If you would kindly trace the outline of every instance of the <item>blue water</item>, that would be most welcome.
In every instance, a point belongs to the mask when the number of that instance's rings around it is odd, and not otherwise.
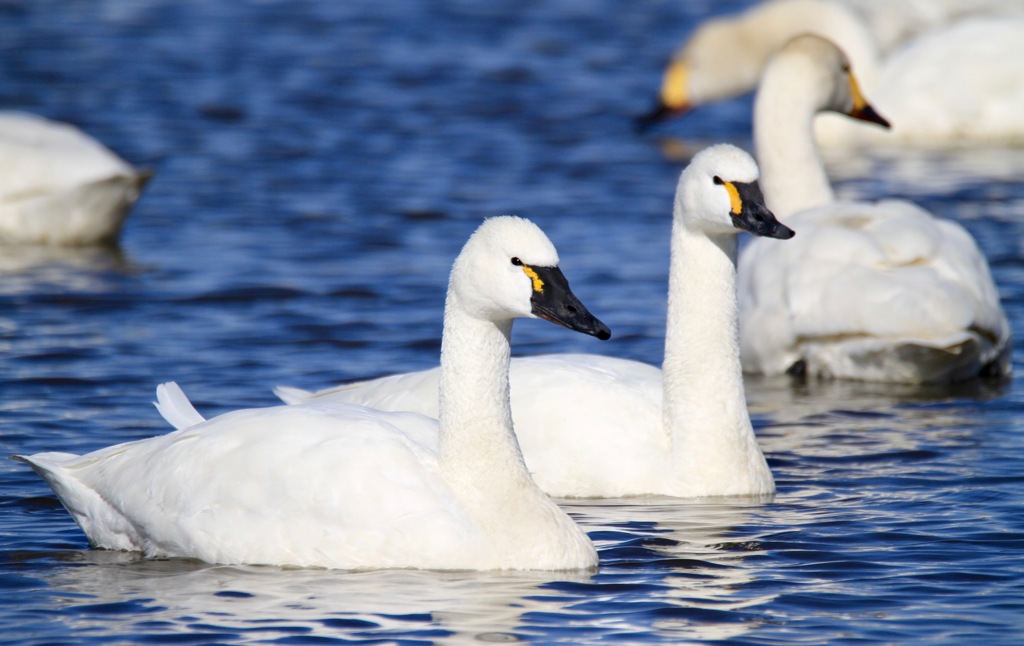
[[[442,302],[449,264],[471,230],[487,215],[517,213],[538,221],[560,248],[563,268],[579,297],[615,331],[607,344],[533,320],[516,324],[515,352],[593,351],[658,363],[661,354],[672,191],[686,157],[710,142],[730,141],[749,148],[749,98],[706,109],[638,137],[630,118],[648,109],[668,55],[697,19],[747,3],[584,0],[457,2],[305,2],[170,0],[32,2],[0,3],[0,105],[77,123],[131,161],[157,171],[115,251],[0,249],[0,454],[89,450],[166,431],[151,404],[156,383],[177,379],[205,414],[272,403],[275,384],[314,387],[437,363]],[[0,460],[0,634],[6,643],[445,642],[671,643],[712,641],[742,644],[891,642],[1016,644],[1024,640],[1024,391],[1018,382],[929,390],[749,379],[749,408],[780,489],[774,499],[699,503],[664,499],[565,504],[598,544],[602,565],[596,574],[366,573],[223,566],[94,551],[43,482],[22,464]],[[1024,150],[965,150],[855,155],[830,160],[840,195],[908,197],[969,227],[989,259],[1015,329],[1024,330]]]

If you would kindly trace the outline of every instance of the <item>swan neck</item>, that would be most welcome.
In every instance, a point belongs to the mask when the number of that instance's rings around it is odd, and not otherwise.
[[[730,234],[712,236],[689,230],[677,220],[673,227],[664,369],[663,423],[670,437],[678,495],[721,495],[771,492],[774,487],[770,472],[757,444],[746,406],[739,352],[736,289],[737,236]]]
[[[673,228],[664,368],[665,419],[667,427],[678,437],[681,429],[703,409],[717,406],[723,399],[742,400],[744,395],[739,354],[736,293],[735,288],[737,239],[735,235],[709,236],[688,230],[677,223]],[[736,418],[747,416],[744,405],[730,416]]]
[[[446,303],[442,342],[439,393],[439,464],[451,483],[479,492],[505,480],[519,482],[530,479],[521,452],[513,432],[508,374],[510,361],[511,320],[495,322],[469,315],[459,304],[457,296],[450,291]]]
[[[770,69],[766,72],[755,100],[754,113],[754,143],[761,174],[760,182],[768,207],[780,220],[801,211],[834,202],[835,196],[813,134],[813,122],[818,109],[817,100],[808,85],[790,77],[799,71],[785,67]]]

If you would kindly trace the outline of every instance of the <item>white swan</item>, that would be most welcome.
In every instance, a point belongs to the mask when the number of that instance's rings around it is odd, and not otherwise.
[[[136,170],[98,142],[71,125],[55,122],[33,115],[14,112],[0,112],[0,242],[48,245],[82,245],[110,243],[117,239],[125,219],[152,174]]]
[[[755,102],[754,135],[767,205],[802,235],[785,246],[753,241],[740,256],[738,274],[742,360],[746,372],[776,374],[794,370],[813,376],[913,383],[958,381],[982,374],[1009,374],[1009,326],[985,259],[966,229],[951,221],[938,219],[910,202],[889,200],[874,203],[836,202],[811,133],[811,120],[819,110],[848,111],[860,100],[844,54],[830,41],[811,35],[795,38],[769,63]]]
[[[655,110],[639,120],[641,126],[710,102],[739,96],[754,89],[769,58],[791,38],[804,33],[813,33],[833,41],[847,54],[873,104],[895,122],[892,131],[881,131],[829,115],[820,117],[815,129],[822,145],[844,147],[881,143],[928,145],[962,142],[1006,144],[1024,141],[1024,69],[1017,62],[1024,59],[1024,0],[1011,3],[956,1],[931,6],[893,2],[856,2],[853,6],[833,0],[776,0],[762,3],[740,14],[712,19],[701,24],[674,57],[665,74]],[[869,27],[899,24],[899,36],[882,36]],[[915,35],[890,52],[884,51],[882,39],[897,40]]]
[[[763,208],[756,165],[749,155],[733,146],[719,145],[699,153],[680,177],[674,204],[668,314],[663,375],[657,368],[638,362],[595,355],[569,354],[513,359],[511,368],[512,406],[517,432],[528,467],[544,492],[561,497],[616,497],[647,494],[686,497],[769,494],[775,490],[773,478],[755,437],[746,407],[737,345],[735,275],[736,235],[742,228],[759,235],[785,239],[793,234]],[[286,402],[342,400],[393,410],[412,410],[436,416],[438,371],[434,369],[343,386],[313,394],[295,389],[277,389]]]
[[[559,269],[556,249],[536,225],[515,217],[488,219],[467,242],[452,269],[446,304],[441,359],[440,422],[412,413],[389,413],[354,405],[331,403],[234,411],[163,436],[110,447],[81,456],[52,452],[21,458],[45,478],[95,547],[143,551],[147,556],[190,557],[217,563],[281,564],[338,568],[525,569],[591,569],[598,563],[596,551],[584,532],[533,483],[526,469],[511,424],[508,387],[509,338],[514,317],[544,318],[605,339],[610,331],[575,298]],[[176,390],[160,399],[173,402]]]

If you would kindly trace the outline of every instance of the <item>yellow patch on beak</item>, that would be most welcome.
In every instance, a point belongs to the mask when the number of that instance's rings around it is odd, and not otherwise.
[[[861,91],[857,80],[853,72],[848,70],[847,72],[853,104],[853,112],[855,113],[865,110],[869,105]]]
[[[685,108],[688,104],[687,93],[688,68],[685,62],[677,61],[670,64],[664,75],[661,91],[661,100],[666,107],[677,110]]]
[[[534,270],[527,266],[523,265],[522,268],[525,274],[531,279],[533,286],[533,290],[538,293],[543,293],[544,282]]]
[[[742,200],[736,187],[732,182],[723,182],[722,184],[725,188],[730,198],[731,212],[736,215],[740,214],[742,210]]]

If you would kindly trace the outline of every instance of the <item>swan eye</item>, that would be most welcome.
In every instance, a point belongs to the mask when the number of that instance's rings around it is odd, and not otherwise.
[[[724,184],[723,180],[719,177],[714,175],[713,180],[714,184],[718,185],[722,185]]]
[[[511,260],[511,264],[515,266],[522,266],[523,264],[521,260],[517,257],[512,257]]]

